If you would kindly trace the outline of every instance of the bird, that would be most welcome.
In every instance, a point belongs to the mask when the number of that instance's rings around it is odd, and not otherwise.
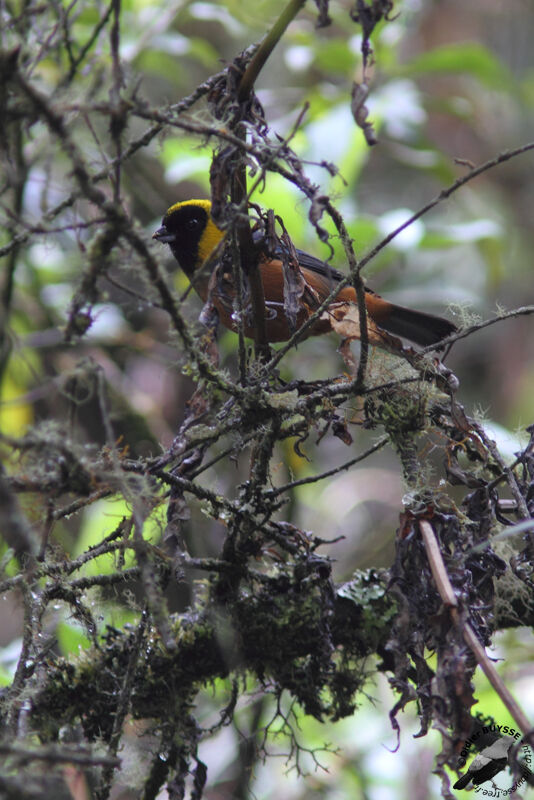
[[[175,203],[164,214],[161,225],[153,234],[153,239],[170,246],[173,255],[204,303],[209,299],[217,311],[222,324],[235,332],[238,328],[235,303],[235,286],[232,271],[224,270],[213,279],[214,273],[221,262],[217,249],[225,235],[212,218],[210,200],[192,199]],[[365,291],[368,340],[370,344],[390,350],[402,349],[401,342],[393,337],[403,337],[420,346],[439,346],[441,341],[456,332],[457,328],[452,322],[444,318],[391,303],[367,287]],[[290,339],[295,329],[284,307],[284,262],[292,256],[289,248],[280,241],[276,248],[270,252],[261,233],[256,232],[253,237],[259,249],[259,268],[263,284],[266,334],[269,342],[283,342]],[[296,254],[302,280],[295,327],[301,326],[324,301],[335,287],[345,276],[327,263],[297,248]],[[360,330],[356,290],[349,285],[342,288],[323,314],[310,325],[302,338],[325,334],[335,330],[346,338],[360,339]],[[243,316],[243,328],[245,337],[254,338],[254,321],[248,305]],[[215,252],[214,265],[209,268]]]
[[[456,789],[472,788],[490,780],[506,767],[509,762],[508,757],[509,751],[514,742],[513,738],[506,736],[501,736],[480,751],[470,764],[468,770],[455,783],[453,788]]]

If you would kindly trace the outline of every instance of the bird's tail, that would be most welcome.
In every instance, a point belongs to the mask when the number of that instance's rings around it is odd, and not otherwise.
[[[392,304],[387,319],[380,320],[379,325],[389,333],[406,338],[422,347],[436,344],[457,331],[457,327],[447,319],[437,316]]]

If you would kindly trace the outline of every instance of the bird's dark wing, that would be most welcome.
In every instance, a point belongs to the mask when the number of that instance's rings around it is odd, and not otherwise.
[[[335,283],[339,282],[346,276],[338,270],[327,263],[299,249],[296,250],[300,266],[318,274]]]
[[[504,769],[507,767],[507,758],[502,758],[500,759],[491,759],[488,764],[487,764],[478,771],[476,775],[472,775],[471,779],[474,785],[477,786],[491,779]]]
[[[345,276],[338,270],[331,266],[326,262],[302,250],[295,248],[299,263],[301,267],[312,271],[326,278],[335,283],[340,281]],[[256,229],[253,233],[253,240],[268,257],[279,259],[282,261],[290,257],[290,250],[279,240],[274,248],[268,246],[267,240],[262,231]]]

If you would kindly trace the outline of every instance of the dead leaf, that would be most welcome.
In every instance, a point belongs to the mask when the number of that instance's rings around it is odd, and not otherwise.
[[[321,320],[329,321],[332,329],[344,339],[353,340],[359,340],[361,336],[360,319],[358,308],[355,303],[343,301],[331,304],[321,316]],[[373,320],[367,317],[367,331],[369,344],[380,347],[395,353],[403,352],[404,350],[401,340],[387,333],[376,325]]]

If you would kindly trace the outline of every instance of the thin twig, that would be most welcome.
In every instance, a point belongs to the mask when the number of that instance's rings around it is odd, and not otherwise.
[[[446,570],[434,530],[427,520],[419,520],[419,525],[431,569],[438,591],[443,602],[449,609],[453,621],[456,627],[460,629],[466,643],[474,654],[477,662],[506,707],[525,737],[531,737],[533,732],[530,722],[515,699],[502,680],[478,639],[471,626],[468,622],[462,622],[458,610],[458,602]]]
[[[451,185],[442,190],[439,194],[385,237],[360,260],[360,268],[365,267],[382,250],[394,239],[417,220],[426,214],[433,208],[449,197],[460,188],[485,172],[517,156],[534,149],[534,141],[509,151],[504,151],[494,158],[471,170],[466,174],[458,179]]]
[[[364,452],[341,465],[319,474],[296,480],[279,487],[265,491],[265,495],[269,497],[274,497],[299,486],[318,482],[348,469],[360,462],[366,460],[369,456],[383,448],[389,442],[389,436],[384,436]]]
[[[534,314],[534,305],[532,306],[524,306],[501,313],[494,317],[474,324],[462,329],[446,338],[440,341],[440,348],[470,336],[474,333],[485,328],[516,317]],[[421,349],[421,353],[425,354],[435,350],[435,344]]]

